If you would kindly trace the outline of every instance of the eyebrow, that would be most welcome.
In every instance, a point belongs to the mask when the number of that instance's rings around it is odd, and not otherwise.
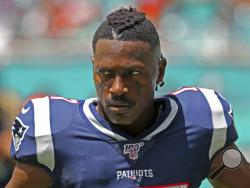
[[[129,70],[132,69],[142,69],[146,67],[145,65],[141,65],[137,64],[139,65],[129,65],[125,66],[125,69]]]

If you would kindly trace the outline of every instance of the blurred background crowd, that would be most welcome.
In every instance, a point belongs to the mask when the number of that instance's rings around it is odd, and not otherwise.
[[[61,95],[65,97],[81,99],[95,96],[95,90],[93,86],[91,70],[92,66],[90,59],[92,54],[91,43],[94,32],[98,26],[112,10],[122,7],[133,6],[147,14],[157,27],[161,39],[162,51],[169,62],[165,77],[166,87],[157,91],[159,95],[173,91],[181,86],[194,85],[216,89],[229,99],[234,107],[236,127],[240,136],[237,143],[250,160],[250,127],[249,123],[250,103],[250,0],[132,0],[14,0],[0,0],[0,187],[2,187],[9,177],[12,167],[12,163],[9,159],[9,144],[11,139],[10,130],[15,117],[27,98],[48,94]],[[205,181],[202,187],[211,187]]]

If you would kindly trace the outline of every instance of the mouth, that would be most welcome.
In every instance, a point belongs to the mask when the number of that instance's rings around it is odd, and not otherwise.
[[[112,113],[119,114],[124,114],[128,112],[132,106],[133,105],[127,104],[110,104],[109,103],[108,108]]]

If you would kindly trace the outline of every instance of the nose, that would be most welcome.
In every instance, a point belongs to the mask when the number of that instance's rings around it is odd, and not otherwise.
[[[114,95],[120,96],[128,92],[128,88],[125,85],[124,81],[120,76],[116,76],[113,82],[111,88],[110,86],[109,92]]]

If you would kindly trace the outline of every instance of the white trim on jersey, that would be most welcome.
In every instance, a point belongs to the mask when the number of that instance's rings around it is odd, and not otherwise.
[[[168,127],[173,120],[177,113],[178,109],[178,107],[175,101],[171,99],[170,98],[171,111],[168,116],[160,126],[155,130],[143,139],[144,140],[149,140],[156,135],[168,128]]]
[[[95,127],[100,131],[106,135],[118,141],[123,141],[127,140],[126,138],[109,130],[104,127],[103,126],[94,116],[91,111],[89,107],[90,104],[94,102],[97,102],[97,99],[95,98],[92,98],[85,100],[83,107],[83,110],[86,116],[91,123]]]
[[[36,149],[38,162],[46,166],[52,171],[53,171],[55,165],[54,150],[53,142],[51,133],[50,122],[50,113],[49,98],[47,97],[43,97],[45,98],[41,98],[33,99],[31,100],[33,104],[34,108],[34,128],[36,144]]]
[[[97,100],[96,98],[92,98],[86,100],[83,106],[83,110],[86,116],[93,126],[106,135],[118,141],[123,141],[127,140],[126,138],[105,128],[94,116],[91,111],[89,107],[89,106],[92,102],[96,102]],[[168,116],[160,126],[148,135],[145,137],[141,139],[144,140],[149,140],[153,137],[166,129],[170,124],[176,115],[178,110],[178,107],[175,101],[171,99],[170,98],[171,110],[171,111]]]
[[[227,128],[227,124],[226,119],[224,113],[223,107],[220,101],[214,91],[214,90],[207,89],[203,88],[199,88],[205,97],[210,107],[211,111],[212,120],[213,126],[213,130],[212,139],[209,151],[209,159],[211,159],[215,152],[219,150],[220,148],[224,147],[226,140]]]

